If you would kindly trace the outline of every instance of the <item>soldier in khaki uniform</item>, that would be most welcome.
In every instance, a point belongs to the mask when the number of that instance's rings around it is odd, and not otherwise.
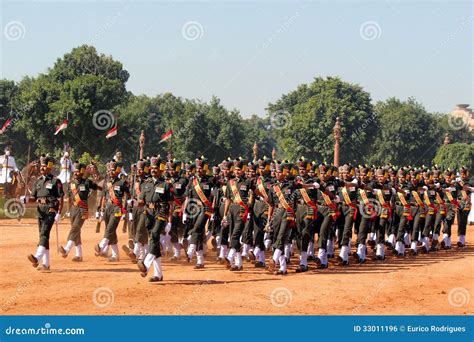
[[[106,209],[101,212],[101,219],[104,219],[106,227],[103,238],[99,243],[94,246],[95,254],[97,256],[102,256],[106,257],[109,245],[111,246],[112,253],[110,258],[108,260],[111,262],[117,262],[119,259],[118,240],[116,231],[122,216],[127,213],[126,207],[127,201],[127,196],[130,196],[128,183],[125,178],[121,178],[120,174],[122,170],[121,164],[112,159],[107,165],[108,181],[104,183],[101,207]]]
[[[60,219],[60,214],[63,204],[63,199],[64,193],[61,181],[50,173],[54,165],[54,159],[43,154],[40,158],[40,171],[41,175],[34,184],[31,193],[31,197],[27,197],[21,196],[24,203],[32,201],[39,203],[37,207],[38,217],[39,241],[36,253],[28,255],[28,259],[34,267],[41,271],[50,270],[49,240],[52,227],[55,222],[58,223]]]
[[[88,206],[87,202],[91,190],[101,190],[102,188],[90,180],[83,177],[87,166],[77,161],[73,164],[73,177],[69,184],[67,194],[69,201],[71,228],[67,239],[67,243],[65,247],[61,246],[60,251],[62,257],[66,258],[74,245],[75,247],[75,255],[71,260],[75,262],[82,262],[82,251],[81,230],[85,220],[88,218]]]

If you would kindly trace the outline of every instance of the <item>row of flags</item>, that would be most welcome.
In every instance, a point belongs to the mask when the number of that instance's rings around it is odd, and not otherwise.
[[[60,125],[56,126],[54,133],[54,135],[56,135],[67,128],[68,126],[68,121],[66,118]],[[118,127],[117,122],[114,127],[113,127],[108,131],[106,135],[106,139],[108,139],[117,135],[118,131]],[[6,121],[2,127],[0,131],[0,135],[4,133],[8,127],[12,124],[12,117],[9,117]],[[173,134],[173,130],[169,130],[169,131],[162,135],[161,140],[158,142],[160,143],[164,142],[171,138],[172,134]]]

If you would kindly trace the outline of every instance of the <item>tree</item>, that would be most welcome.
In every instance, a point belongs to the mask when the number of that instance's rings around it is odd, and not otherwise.
[[[273,104],[269,104],[268,109],[271,124],[274,129],[278,145],[284,156],[293,160],[302,156],[320,161],[325,160],[332,160],[334,143],[333,134],[333,128],[337,117],[341,119],[342,126],[341,137],[341,162],[356,162],[368,157],[375,133],[375,118],[369,93],[363,90],[360,86],[341,81],[339,78],[329,77],[325,79],[318,77],[310,84],[300,85],[296,90],[284,95]]]
[[[79,155],[86,150],[96,154],[107,155],[111,154],[115,148],[112,144],[104,144],[106,131],[112,127],[116,119],[120,120],[120,114],[116,111],[120,104],[126,103],[130,94],[126,92],[125,84],[129,76],[128,72],[124,70],[120,62],[114,61],[111,57],[97,54],[94,47],[83,45],[64,55],[46,74],[42,74],[35,78],[24,78],[19,85],[18,102],[27,109],[20,118],[19,125],[26,133],[27,138],[34,142],[37,154],[54,151],[55,156],[60,155],[61,145],[68,142],[75,147]],[[53,137],[54,127],[63,121],[69,116],[68,130]],[[103,119],[102,126],[97,122],[95,114],[101,111]]]
[[[406,102],[392,97],[384,101],[378,102],[375,107],[375,111],[377,119],[375,122],[376,134],[373,151],[370,161],[378,164],[391,163],[397,165],[404,165],[409,164],[414,165],[429,164],[433,158],[437,147],[441,144],[440,139],[442,135],[435,116],[427,112],[423,106],[410,97]]]
[[[464,166],[469,169],[472,175],[474,172],[474,144],[458,143],[454,143],[452,144],[444,145],[439,148],[433,161],[433,163],[439,166],[443,169],[454,169],[458,170],[460,167]]]

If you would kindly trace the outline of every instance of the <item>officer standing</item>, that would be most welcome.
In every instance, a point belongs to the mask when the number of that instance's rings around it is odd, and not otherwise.
[[[184,195],[189,182],[189,179],[181,175],[181,162],[175,159],[167,163],[167,169],[171,177],[170,182],[172,186],[174,205],[174,209],[172,215],[172,224],[170,233],[171,237],[171,242],[173,246],[173,256],[171,257],[171,261],[177,261],[180,257],[181,245],[179,242],[184,236],[184,226],[182,222],[183,206],[185,199]]]
[[[62,184],[60,180],[50,173],[54,165],[54,159],[43,154],[40,158],[40,171],[41,175],[37,180],[34,185],[31,193],[31,197],[22,197],[23,202],[35,201],[39,204],[37,208],[38,216],[39,241],[36,253],[28,255],[28,259],[34,267],[41,271],[50,270],[50,264],[49,241],[51,229],[54,223],[58,223],[60,219],[60,214],[63,204],[63,199],[64,193]]]

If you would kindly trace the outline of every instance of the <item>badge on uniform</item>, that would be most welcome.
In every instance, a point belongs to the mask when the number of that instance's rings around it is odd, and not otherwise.
[[[158,193],[163,194],[164,192],[164,188],[162,187],[159,187],[155,188],[155,193]]]
[[[209,185],[208,184],[204,184],[203,187],[204,190],[209,190]]]
[[[390,193],[390,190],[386,189],[385,191],[384,189],[384,194],[387,195],[391,194]]]
[[[53,187],[52,183],[51,182],[47,182],[45,185],[45,188],[48,189],[52,189]]]
[[[120,191],[121,187],[119,185],[115,185],[117,186],[114,186],[114,191]]]
[[[86,189],[85,185],[80,185],[79,187],[79,191],[86,191]]]
[[[328,188],[329,191],[334,191],[334,189],[335,189],[333,185],[329,185]]]
[[[182,184],[179,183],[175,185],[176,190],[177,189],[181,189],[182,188]]]
[[[240,188],[240,190],[244,191],[248,190],[247,189],[246,185],[241,185]]]
[[[285,194],[291,194],[291,189],[287,188],[286,190],[285,188]]]

